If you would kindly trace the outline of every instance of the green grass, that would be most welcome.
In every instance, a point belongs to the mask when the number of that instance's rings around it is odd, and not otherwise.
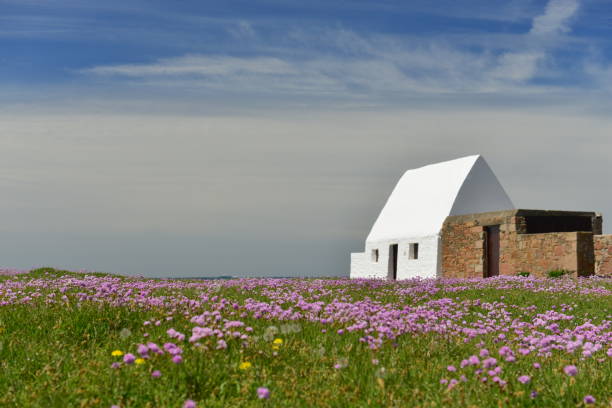
[[[189,336],[193,324],[177,310],[171,322],[164,321],[160,326],[143,326],[143,321],[163,319],[171,313],[165,308],[142,308],[134,304],[119,307],[91,302],[46,305],[41,298],[31,303],[0,306],[0,407],[110,407],[113,403],[125,407],[180,407],[187,398],[198,401],[198,407],[440,407],[463,406],[486,407],[532,407],[583,406],[582,398],[589,393],[597,397],[597,406],[611,405],[612,365],[604,350],[594,358],[580,360],[579,354],[555,353],[549,357],[526,356],[513,364],[504,364],[503,377],[509,382],[505,388],[472,381],[461,383],[451,390],[440,384],[440,378],[451,378],[445,368],[477,352],[476,341],[483,341],[492,352],[500,347],[489,334],[467,343],[457,337],[432,334],[403,335],[373,351],[359,341],[361,333],[336,334],[338,326],[299,321],[300,332],[275,335],[285,341],[274,356],[271,343],[260,338],[270,325],[280,326],[287,323],[247,317],[240,319],[251,326],[259,339],[242,348],[233,341],[227,350],[203,350],[184,344],[184,364],[174,364],[164,356],[155,356],[143,364],[110,369],[111,362],[119,360],[110,353],[116,349],[135,353],[136,344],[146,341],[143,334],[160,345],[170,340],[165,332],[171,327]],[[581,295],[574,293],[536,293],[518,289],[504,290],[491,288],[467,290],[453,293],[439,292],[426,299],[451,298],[457,300],[504,301],[513,317],[525,319],[563,303],[577,305],[570,313],[580,319],[587,317],[597,324],[610,319],[612,307],[610,296]],[[383,303],[414,306],[412,298],[399,296],[391,290],[378,296],[368,288],[354,288],[347,284],[345,295],[353,301],[374,296]],[[263,294],[223,286],[214,294],[240,304],[247,298],[268,299]],[[69,273],[50,270],[39,270],[12,280],[25,281],[33,278],[52,280]],[[195,299],[202,291],[190,289],[157,289],[156,293],[171,296],[181,293]],[[273,395],[269,400],[256,399],[256,388],[267,386]],[[576,364],[579,376],[569,378],[561,370],[567,364]],[[526,373],[532,376],[532,383],[524,385],[516,382],[514,378]],[[252,362],[252,368],[244,371],[237,368],[242,361]],[[161,369],[162,377],[154,380],[150,374],[153,369]],[[349,364],[338,370],[333,365],[345,358]],[[84,289],[72,287],[67,293],[71,297]],[[531,366],[536,360],[543,365],[536,373]],[[120,330],[128,328],[132,334],[122,338]],[[534,305],[536,310],[527,312],[520,307]],[[564,328],[578,323],[559,322]],[[537,399],[528,395],[537,390]],[[322,298],[328,301],[334,296],[328,295]],[[44,295],[55,290],[41,290]]]

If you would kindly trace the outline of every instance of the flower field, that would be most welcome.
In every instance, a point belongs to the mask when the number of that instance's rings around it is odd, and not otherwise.
[[[478,280],[416,280],[396,282],[336,279],[241,279],[214,281],[150,280],[91,273],[76,273],[45,268],[25,273],[21,271],[0,271],[0,406],[15,407],[371,407],[553,407],[610,406],[612,402],[612,280],[599,278],[581,279],[541,279],[513,277]]]

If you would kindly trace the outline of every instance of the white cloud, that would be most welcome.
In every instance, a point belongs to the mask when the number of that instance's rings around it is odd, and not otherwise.
[[[120,75],[133,77],[150,76],[168,76],[187,75],[210,76],[249,75],[278,75],[295,74],[295,71],[291,65],[277,58],[264,57],[240,58],[225,56],[216,57],[211,56],[188,55],[183,57],[162,59],[152,64],[128,64],[96,67],[83,71],[96,74],[107,75]]]
[[[556,76],[553,53],[558,45],[557,36],[569,30],[568,23],[578,8],[578,0],[550,0],[543,14],[533,18],[531,30],[510,41],[475,47],[456,44],[440,38],[418,38],[376,34],[362,35],[347,29],[328,30],[317,28],[292,30],[279,44],[261,43],[258,34],[250,23],[245,21],[233,26],[237,31],[235,35],[249,37],[254,47],[249,56],[194,54],[162,59],[148,63],[97,66],[80,71],[86,74],[106,77],[110,81],[129,81],[134,85],[168,90],[197,92],[211,90],[218,94],[224,92],[246,98],[253,94],[269,97],[300,97],[306,95],[337,100],[366,100],[376,103],[394,98],[427,96],[493,94],[505,97],[563,90],[564,85],[550,86],[535,85],[531,80],[548,75]]]
[[[567,32],[570,30],[568,23],[570,19],[574,16],[579,7],[579,3],[578,0],[550,0],[548,3],[544,14],[535,18],[531,29],[530,34],[538,35],[549,34],[555,34]]]

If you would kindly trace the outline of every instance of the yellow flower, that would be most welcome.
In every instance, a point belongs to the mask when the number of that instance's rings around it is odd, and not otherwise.
[[[276,351],[280,349],[280,346],[276,345],[274,345],[273,344],[272,349]]]
[[[115,351],[112,351],[111,355],[116,357],[118,356],[122,356],[124,353],[122,351],[118,350],[113,350]]]
[[[280,338],[276,338],[273,342],[274,345],[279,345],[283,344],[283,340]]]
[[[243,362],[239,365],[239,369],[242,370],[247,370],[251,368],[252,366],[253,365],[249,362]]]
[[[135,361],[135,364],[140,365],[140,364],[144,364],[145,363],[145,359],[141,358],[137,358]]]

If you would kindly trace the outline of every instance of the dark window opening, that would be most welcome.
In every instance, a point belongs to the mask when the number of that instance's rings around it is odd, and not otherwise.
[[[372,262],[377,263],[379,258],[379,253],[378,249],[373,249],[371,254],[371,258]]]
[[[525,219],[528,234],[540,233],[563,232],[578,232],[576,231],[592,232],[592,222],[591,217],[579,216],[526,216]]]
[[[409,259],[418,259],[418,250],[419,248],[418,243],[412,243],[410,244],[409,245]]]

